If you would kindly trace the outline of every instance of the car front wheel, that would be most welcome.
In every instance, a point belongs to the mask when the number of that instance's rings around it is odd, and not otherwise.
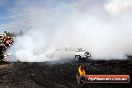
[[[81,57],[80,55],[75,55],[75,59],[76,61],[80,61]]]

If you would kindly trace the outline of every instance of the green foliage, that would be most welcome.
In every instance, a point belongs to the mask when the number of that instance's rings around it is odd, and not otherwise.
[[[11,33],[6,31],[4,31],[5,34],[10,37],[16,37],[15,33]]]
[[[22,30],[21,30],[17,33],[13,32],[13,33],[5,31],[4,32],[7,36],[12,37],[20,36],[24,34]]]

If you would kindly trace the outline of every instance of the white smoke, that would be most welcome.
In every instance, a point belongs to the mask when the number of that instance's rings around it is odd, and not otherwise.
[[[132,0],[108,0],[108,3],[105,4],[105,9],[110,13],[113,15],[120,13],[121,11],[126,9],[131,6],[132,6]]]
[[[27,20],[24,25],[30,25],[30,30],[26,32],[23,36],[17,37],[14,45],[11,50],[10,48],[10,54],[14,49],[16,57],[21,61],[46,61],[60,59],[58,58],[54,58],[50,59],[45,56],[46,52],[53,52],[55,49],[67,47],[78,48],[82,48],[88,50],[92,53],[93,59],[125,59],[127,54],[132,54],[132,47],[131,49],[132,41],[132,30],[132,26],[131,25],[132,21],[131,17],[132,13],[130,9],[132,7],[127,7],[124,12],[115,16],[112,15],[107,13],[107,11],[113,14],[114,13],[121,11],[121,9],[127,4],[123,5],[125,4],[118,5],[121,3],[116,2],[116,6],[114,1],[112,4],[113,0],[110,2],[98,1],[92,0],[84,1],[86,0],[69,2],[54,0],[56,1],[52,1],[42,0],[29,2],[33,5],[29,5],[28,1],[24,0],[20,2],[16,2],[16,7],[12,9],[14,10],[12,11],[19,11],[19,13],[24,13],[28,14],[22,17]]]

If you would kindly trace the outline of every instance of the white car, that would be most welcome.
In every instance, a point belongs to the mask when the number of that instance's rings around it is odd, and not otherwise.
[[[87,51],[81,49],[81,50],[76,51],[75,55],[74,59],[75,57],[75,60],[79,61],[82,60],[82,61],[90,58],[91,57],[91,53]]]
[[[75,57],[74,57],[77,61],[89,59],[91,56],[90,52],[84,51],[80,52],[76,52]]]
[[[46,57],[51,58],[75,58],[75,60],[80,61],[80,60],[84,60],[90,58],[91,56],[90,52],[88,52],[84,50],[81,51],[79,50],[64,49],[57,49],[55,50],[51,50],[46,52]]]

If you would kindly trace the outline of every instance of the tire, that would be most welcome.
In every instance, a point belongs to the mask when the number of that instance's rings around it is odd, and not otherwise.
[[[91,57],[91,54],[89,54],[88,58]]]
[[[80,61],[81,60],[81,56],[79,55],[75,55],[75,59],[76,61]]]

